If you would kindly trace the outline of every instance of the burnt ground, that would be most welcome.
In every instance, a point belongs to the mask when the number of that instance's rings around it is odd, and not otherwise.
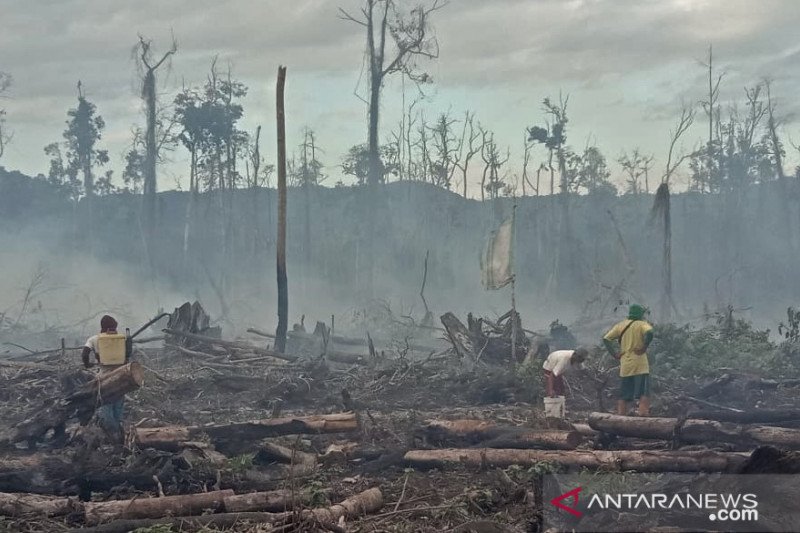
[[[130,441],[124,448],[114,447],[87,429],[74,426],[67,428],[73,439],[63,448],[44,442],[36,452],[60,456],[67,462],[81,460],[99,470],[94,479],[113,478],[114,469],[124,468],[126,476],[90,486],[87,496],[96,501],[157,496],[160,484],[165,495],[198,492],[217,486],[242,492],[283,488],[312,493],[318,505],[337,502],[371,486],[381,488],[385,504],[380,512],[345,524],[348,531],[366,532],[501,531],[522,532],[538,530],[535,482],[540,472],[537,468],[482,469],[465,467],[446,471],[409,469],[398,460],[404,450],[429,446],[417,431],[421,423],[429,419],[477,418],[512,425],[547,428],[537,394],[540,389],[537,375],[518,372],[510,363],[486,365],[467,371],[452,354],[413,358],[387,356],[364,367],[305,360],[290,364],[263,359],[247,363],[234,363],[221,355],[213,360],[193,358],[168,348],[140,350],[137,359],[147,368],[145,385],[126,399],[126,422],[137,427],[235,422],[279,416],[336,413],[353,406],[359,414],[362,430],[352,435],[335,434],[276,438],[274,442],[321,454],[331,445],[357,441],[361,446],[381,450],[380,456],[326,465],[307,475],[282,475],[281,465],[259,464],[251,452],[229,457],[224,464],[211,464],[195,457],[177,462],[173,454],[138,449]],[[75,361],[63,361],[53,355],[34,366],[0,366],[4,386],[0,390],[0,424],[6,436],[18,422],[35,411],[44,398],[56,396],[81,378]],[[686,382],[656,384],[653,415],[677,415],[686,405],[680,397],[700,392],[713,405],[786,407],[795,405],[795,389],[748,387],[753,376],[734,376],[722,384]],[[570,379],[568,419],[585,422],[587,412],[613,406],[614,377],[604,369],[589,368],[586,379]],[[49,519],[1,519],[0,531],[64,531],[81,525],[78,517],[71,516]],[[161,472],[151,483],[131,478],[134,464]],[[239,523],[229,531],[271,531],[270,526]],[[4,458],[29,456],[33,451],[5,445]],[[163,527],[146,530],[153,533],[171,530]],[[629,444],[619,441],[606,445],[624,447]]]

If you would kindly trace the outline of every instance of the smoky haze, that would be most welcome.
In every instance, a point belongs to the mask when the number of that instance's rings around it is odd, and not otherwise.
[[[75,0],[33,14],[18,0],[5,6],[10,18],[32,33],[4,35],[2,153],[0,157],[0,313],[3,339],[49,348],[61,337],[80,339],[96,329],[97,317],[109,312],[133,329],[159,312],[198,298],[231,337],[250,327],[275,329],[277,204],[273,65],[287,63],[289,326],[305,317],[306,328],[335,316],[337,327],[358,334],[425,317],[425,300],[435,317],[449,311],[498,317],[510,308],[510,289],[486,291],[481,288],[479,258],[489,235],[517,206],[514,254],[517,305],[527,329],[546,329],[551,321],[605,325],[620,315],[621,305],[638,300],[653,310],[655,320],[691,321],[730,307],[771,328],[800,297],[794,269],[800,253],[800,219],[794,95],[800,54],[793,39],[800,15],[796,2],[611,2],[427,2],[425,39],[415,54],[375,78],[364,58],[365,37],[359,1],[330,2],[200,4],[124,8],[89,0]],[[147,124],[146,70],[165,58],[155,71],[153,123]],[[81,24],[58,26],[64,10],[89,14]],[[379,86],[378,104],[369,107],[370,87]],[[380,120],[372,133],[366,117],[380,112]],[[667,197],[655,198],[661,183],[670,185]],[[397,17],[418,15],[402,4]],[[388,58],[399,53],[390,41]]]

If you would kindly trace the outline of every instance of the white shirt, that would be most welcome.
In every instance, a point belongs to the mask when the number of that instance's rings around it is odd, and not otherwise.
[[[571,371],[574,365],[571,364],[571,358],[574,353],[574,350],[559,350],[557,351],[551,352],[543,364],[543,369],[551,372],[556,376],[561,376]]]
[[[97,346],[99,335],[96,334],[88,338],[86,342],[85,347],[89,348],[96,354],[98,353]]]

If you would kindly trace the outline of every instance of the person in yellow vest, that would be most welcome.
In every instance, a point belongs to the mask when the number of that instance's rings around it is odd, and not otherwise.
[[[101,373],[109,372],[125,364],[128,356],[126,337],[117,333],[117,321],[109,315],[105,315],[101,318],[100,327],[100,333],[92,336],[87,340],[82,352],[82,359],[84,367],[88,368],[92,366],[90,358],[93,352]],[[114,439],[121,442],[123,435],[122,422],[124,403],[124,398],[115,402],[101,406],[98,410],[98,416],[101,426]]]
[[[622,416],[627,414],[628,402],[639,400],[638,411],[638,416],[649,416],[650,406],[650,372],[648,359],[646,351],[653,338],[653,327],[644,318],[645,308],[637,304],[632,304],[629,309],[628,318],[614,325],[603,338],[603,343],[610,354],[620,361],[620,372],[621,382],[620,397],[617,404],[617,413]]]

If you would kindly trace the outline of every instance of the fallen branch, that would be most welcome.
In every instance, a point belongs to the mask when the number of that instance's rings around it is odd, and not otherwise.
[[[451,443],[463,443],[472,444],[481,443],[482,447],[493,448],[511,448],[524,449],[537,448],[573,450],[584,440],[577,431],[544,430],[512,426],[500,426],[486,420],[460,419],[458,420],[432,420],[427,422],[420,432],[428,441],[436,444]]]
[[[270,350],[259,348],[243,342],[235,341],[228,341],[191,333],[168,329],[163,329],[165,333],[172,336],[185,338],[207,344],[216,345],[228,348],[232,348],[243,349],[255,354],[267,356],[292,362],[298,360],[297,356],[280,353]]]

